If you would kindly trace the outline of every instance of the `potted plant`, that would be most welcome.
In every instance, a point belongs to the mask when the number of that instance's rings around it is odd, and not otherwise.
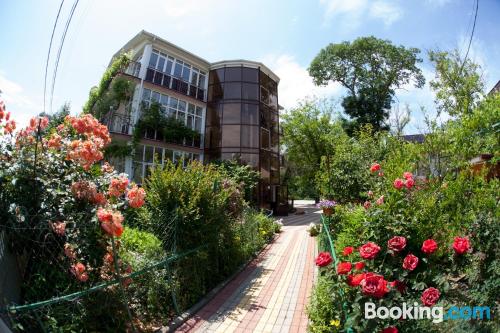
[[[325,216],[331,216],[333,213],[334,207],[336,206],[336,202],[332,200],[321,200],[317,205],[317,207],[322,209]]]

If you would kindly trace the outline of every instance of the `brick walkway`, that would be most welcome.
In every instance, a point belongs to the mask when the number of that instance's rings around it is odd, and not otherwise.
[[[284,226],[283,231],[274,242],[266,247],[262,253],[231,281],[205,306],[179,328],[176,332],[221,332],[225,333],[236,332],[306,332],[307,324],[307,317],[305,309],[315,276],[314,257],[316,253],[316,239],[309,236],[305,230],[311,222],[318,223],[320,216],[319,211],[311,205],[304,204],[295,206],[302,207],[307,213],[303,215],[291,215],[284,218]]]

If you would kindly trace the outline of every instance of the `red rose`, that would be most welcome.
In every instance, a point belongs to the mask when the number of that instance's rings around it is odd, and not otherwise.
[[[344,248],[342,254],[344,255],[342,256],[347,256],[351,254],[353,252],[354,248],[350,246],[348,246]]]
[[[318,256],[315,261],[316,265],[322,267],[329,265],[333,260],[329,252],[320,252]]]
[[[359,286],[364,279],[365,278],[365,274],[360,274],[352,275],[352,274],[347,276],[347,284],[350,286]]]
[[[383,173],[382,171],[378,173],[379,178],[380,177],[383,177],[384,175],[384,171]]]
[[[365,209],[369,209],[371,206],[371,202],[369,201],[365,201],[363,205],[363,206]]]
[[[406,246],[406,238],[401,236],[396,236],[388,240],[388,248],[393,251],[395,252],[399,252],[403,250]]]
[[[398,333],[398,329],[395,327],[388,327],[384,329],[383,329],[381,333]]]
[[[344,275],[350,272],[352,267],[352,264],[349,262],[342,262],[337,265],[337,273],[340,275]]]
[[[404,186],[404,184],[403,180],[402,180],[398,178],[394,181],[393,185],[394,187],[395,188],[399,190]]]
[[[406,289],[406,284],[404,282],[397,280],[390,282],[390,286],[397,289],[401,294],[405,293]]]
[[[431,254],[436,251],[438,247],[437,242],[432,239],[428,239],[423,242],[421,250],[425,253],[427,254]]]
[[[361,270],[365,267],[365,263],[363,262],[359,262],[355,263],[355,269],[357,270]]]
[[[421,296],[421,300],[424,305],[427,306],[433,306],[438,300],[440,296],[440,291],[435,288],[431,287],[424,290],[424,291]]]
[[[370,166],[370,170],[372,173],[377,171],[380,170],[381,166],[380,168],[380,164],[376,163],[373,163],[371,167]]]
[[[413,174],[410,172],[404,172],[403,174],[403,178],[407,180],[409,179],[413,179]]]
[[[414,186],[415,182],[412,178],[410,178],[406,180],[405,183],[406,188],[410,189]]]
[[[460,255],[466,253],[470,248],[470,244],[468,238],[464,237],[456,237],[453,244],[453,248],[455,252],[455,253]]]
[[[360,254],[360,256],[364,259],[374,259],[380,250],[380,247],[376,244],[372,242],[367,242],[367,243],[361,246],[359,250]]]
[[[388,291],[387,285],[387,281],[380,275],[372,273],[366,273],[365,277],[361,283],[362,289],[364,294],[378,298],[382,298]]]
[[[408,254],[404,259],[403,264],[403,268],[407,270],[412,271],[417,267],[419,261],[418,257],[417,257],[412,254]]]

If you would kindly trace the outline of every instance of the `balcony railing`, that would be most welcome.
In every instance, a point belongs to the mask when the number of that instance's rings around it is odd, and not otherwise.
[[[183,80],[164,73],[156,70],[153,68],[147,68],[146,74],[145,81],[173,90],[182,94],[188,96],[195,98],[201,101],[205,101],[205,90],[198,87],[187,82]]]
[[[128,66],[125,70],[124,73],[135,77],[139,77],[139,75],[141,67],[141,62],[131,61],[130,62]]]
[[[103,119],[103,123],[107,126],[110,133],[131,134],[131,120],[130,116],[126,116],[121,114],[117,114],[112,112]]]

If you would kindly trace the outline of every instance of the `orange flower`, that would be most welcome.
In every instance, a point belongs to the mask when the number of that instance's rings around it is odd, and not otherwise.
[[[70,270],[73,275],[80,281],[82,282],[86,282],[88,279],[88,275],[86,272],[86,266],[79,262],[71,266]]]
[[[122,223],[124,219],[120,212],[116,211],[112,211],[102,208],[98,208],[97,215],[98,219],[101,223],[101,227],[105,233],[111,236],[120,237],[122,234],[124,229]]]
[[[51,148],[57,149],[61,147],[61,143],[62,137],[56,133],[55,133],[53,134],[52,134],[49,140],[47,145],[50,149]]]
[[[127,195],[127,199],[131,208],[139,208],[143,206],[145,202],[145,198],[146,194],[144,189],[140,188],[136,185],[135,185],[128,191]]]
[[[124,176],[120,176],[119,178],[113,178],[109,186],[108,193],[111,196],[118,197],[122,194],[124,193],[127,188],[129,182],[128,178]]]
[[[59,236],[64,236],[65,234],[65,230],[66,224],[67,223],[58,221],[56,222],[50,222],[49,224],[54,233],[55,233]]]

